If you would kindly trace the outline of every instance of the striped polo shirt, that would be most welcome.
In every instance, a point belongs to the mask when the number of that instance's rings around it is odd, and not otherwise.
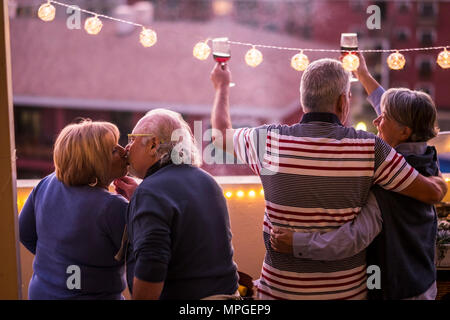
[[[371,187],[376,183],[385,189],[398,192],[409,186],[418,174],[398,153],[385,142],[374,134],[343,126],[335,114],[328,113],[306,113],[301,122],[292,126],[282,125],[267,125],[255,128],[243,128],[235,130],[234,139],[234,149],[239,161],[249,165],[253,172],[259,175],[264,189],[265,203],[263,234],[266,250],[260,278],[257,282],[258,297],[262,299],[365,299],[367,294],[365,250],[351,257],[336,261],[322,261],[306,259],[274,251],[270,245],[270,231],[273,226],[288,228],[297,232],[325,232],[335,229],[356,217],[365,203]]]

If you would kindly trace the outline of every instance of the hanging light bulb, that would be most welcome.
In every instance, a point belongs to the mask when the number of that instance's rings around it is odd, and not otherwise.
[[[207,42],[208,40],[204,41],[206,42],[199,42],[194,46],[193,53],[194,57],[200,60],[206,60],[209,56],[211,52],[211,48],[208,46]]]
[[[54,20],[56,11],[55,7],[48,1],[47,3],[43,4],[39,7],[38,13],[38,17],[42,20],[48,22]]]
[[[96,16],[86,19],[84,27],[88,34],[94,35],[98,34],[101,30],[103,25],[100,19]]]
[[[245,56],[245,60],[248,65],[252,67],[255,67],[259,65],[263,60],[263,56],[261,52],[254,47],[248,51]]]
[[[144,26],[143,29],[140,34],[140,43],[145,47],[150,47],[154,45],[157,41],[157,36],[156,32],[150,29],[146,29]]]
[[[301,52],[293,56],[291,60],[291,67],[298,71],[304,71],[307,67],[309,64],[309,60],[307,56],[301,51]]]
[[[440,64],[438,65],[444,69],[450,68],[450,53],[444,47],[444,51],[440,52],[437,59],[437,63]]]
[[[342,60],[343,67],[345,70],[350,72],[355,71],[357,70],[360,64],[359,57],[356,55],[352,53],[348,53],[350,54],[345,55],[343,59]]]
[[[361,122],[363,121],[359,122],[358,122],[355,128],[356,130],[360,130],[367,131],[367,124],[366,126],[365,122]]]
[[[397,51],[388,56],[387,61],[388,67],[394,70],[400,70],[404,67],[406,62],[405,58],[402,54]]]

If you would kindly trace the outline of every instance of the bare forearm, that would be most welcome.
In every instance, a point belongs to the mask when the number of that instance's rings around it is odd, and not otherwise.
[[[447,192],[447,185],[444,179],[440,177],[425,177],[418,175],[416,179],[406,188],[399,193],[409,196],[425,203],[431,204],[435,204],[440,202],[444,197]]]
[[[212,128],[221,131],[223,136],[225,137],[226,130],[232,128],[231,119],[229,109],[229,87],[225,87],[217,90],[216,91],[212,113],[212,116],[211,120]]]
[[[365,72],[367,73],[360,74],[358,78],[365,89],[368,95],[369,95],[377,89],[380,85],[372,76],[369,72]]]

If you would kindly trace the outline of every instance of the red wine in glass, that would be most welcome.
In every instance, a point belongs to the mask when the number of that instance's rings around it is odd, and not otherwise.
[[[230,54],[218,53],[213,53],[213,58],[219,63],[224,63],[230,60],[231,56]]]
[[[228,38],[216,38],[212,40],[212,45],[213,57],[216,62],[220,63],[222,68],[224,68],[226,62],[230,60],[231,56],[231,52],[230,45]],[[230,82],[229,86],[231,87],[235,86],[235,83]]]

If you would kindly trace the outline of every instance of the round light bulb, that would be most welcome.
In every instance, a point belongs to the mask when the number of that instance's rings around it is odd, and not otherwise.
[[[154,45],[157,41],[157,36],[156,32],[150,29],[143,28],[143,29],[140,34],[140,43],[145,47],[150,47]]]
[[[364,122],[360,122],[358,123],[357,124],[355,129],[357,130],[360,130],[367,131],[367,126]]]
[[[438,65],[444,69],[450,68],[450,54],[445,47],[444,51],[440,52],[438,56],[437,61]]]
[[[254,190],[250,190],[248,194],[250,197],[255,197],[256,194]]]
[[[390,68],[394,70],[399,70],[404,68],[406,62],[405,58],[402,54],[397,51],[389,55],[387,59],[387,63],[389,67]]]
[[[93,17],[86,19],[84,27],[88,34],[94,35],[98,34],[101,30],[103,25],[100,19],[96,16],[94,17]]]
[[[237,192],[237,196],[240,198],[244,196],[244,192],[240,190]]]
[[[261,52],[255,48],[254,47],[248,51],[245,56],[245,60],[248,66],[255,67],[259,65],[263,60],[263,56]]]
[[[56,12],[56,10],[54,6],[49,2],[42,4],[39,8],[38,13],[38,17],[42,20],[48,22],[54,20]]]
[[[291,62],[291,67],[298,71],[304,71],[307,67],[309,64],[309,60],[307,56],[301,52],[292,57]]]
[[[194,57],[200,60],[206,60],[209,56],[211,52],[211,50],[207,43],[208,42],[199,42],[194,46],[193,53]]]
[[[343,67],[345,70],[350,72],[355,71],[358,69],[360,63],[359,58],[358,56],[352,53],[348,53],[350,54],[345,55],[342,61]]]

